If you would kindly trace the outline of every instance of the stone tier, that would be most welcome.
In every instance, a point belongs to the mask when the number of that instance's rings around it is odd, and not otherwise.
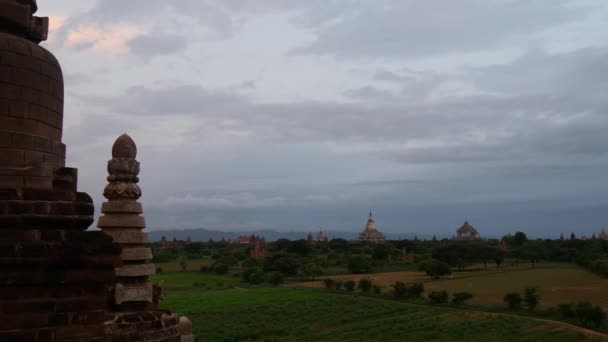
[[[106,334],[111,337],[111,341],[130,342],[148,341],[161,342],[178,342],[182,341],[179,323],[179,317],[174,313],[164,310],[151,310],[147,311],[143,311],[128,313],[117,314],[112,321],[106,322]]]
[[[85,193],[60,190],[22,189],[0,189],[0,230],[14,228],[47,229],[84,230],[93,223],[94,208],[91,197]]]
[[[0,320],[0,341],[56,341],[69,342],[82,341],[105,342],[104,323],[107,319],[108,286],[115,281],[114,268],[120,266],[120,246],[112,242],[110,238],[101,232],[89,232],[55,229],[0,229]]]

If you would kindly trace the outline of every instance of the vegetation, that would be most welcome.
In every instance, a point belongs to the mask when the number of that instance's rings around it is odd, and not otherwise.
[[[510,292],[512,293],[507,293],[504,297],[503,301],[507,304],[507,308],[510,310],[517,310],[521,308],[521,304],[523,300],[521,295],[519,293],[515,292]]]
[[[449,265],[445,262],[440,261],[436,259],[429,259],[420,263],[419,270],[424,272],[432,278],[434,279],[438,279],[443,276],[452,274],[452,271]]]
[[[538,288],[532,287],[525,288],[523,300],[525,304],[529,311],[534,311],[538,305],[540,300],[540,295],[538,292]]]
[[[414,305],[398,301],[387,301],[365,296],[355,296],[311,289],[275,288],[264,288],[212,290],[190,287],[182,287],[186,281],[182,275],[192,274],[190,281],[196,278],[211,282],[215,279],[230,279],[225,276],[196,273],[164,273],[161,278],[166,281],[167,297],[162,303],[165,308],[172,309],[191,318],[197,341],[259,341],[263,340],[282,341],[393,341],[402,340],[425,341],[488,341],[576,341],[593,340],[593,336],[583,335],[579,331],[550,323],[515,317],[500,317],[480,312],[470,313],[443,307]]]
[[[454,293],[452,299],[452,303],[456,305],[464,305],[466,301],[467,301],[473,298],[473,294],[468,292],[456,292],[458,293]]]
[[[432,291],[428,296],[429,299],[432,304],[443,304],[448,302],[449,296],[447,291],[443,290],[444,291]]]
[[[358,288],[364,293],[368,293],[370,292],[372,287],[372,283],[371,280],[367,279],[363,278],[365,279],[360,279],[358,283]]]

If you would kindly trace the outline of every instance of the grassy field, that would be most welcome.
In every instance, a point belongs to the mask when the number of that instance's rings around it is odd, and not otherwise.
[[[318,289],[281,287],[277,288],[267,287],[249,288],[244,286],[237,277],[230,275],[222,276],[195,272],[157,274],[155,281],[164,280],[166,289],[166,298],[161,305],[188,316],[193,320],[197,341],[442,341],[591,341],[600,339],[581,330],[551,322],[545,322],[523,317],[513,317],[481,312],[413,304],[349,294],[340,294]]]
[[[541,308],[551,307],[561,303],[582,300],[589,301],[608,309],[608,279],[603,278],[572,264],[544,263],[532,268],[526,264],[518,267],[505,267],[501,269],[489,268],[485,271],[456,272],[452,278],[433,280],[420,272],[396,272],[378,273],[366,275],[344,275],[332,277],[340,280],[367,278],[387,289],[396,281],[409,282],[423,282],[426,291],[439,290],[446,290],[451,293],[464,291],[473,293],[475,297],[470,304],[488,306],[503,306],[502,298],[506,293],[516,291],[523,292],[524,287],[538,286],[541,294]],[[322,287],[322,282],[304,282],[291,284],[291,286]]]

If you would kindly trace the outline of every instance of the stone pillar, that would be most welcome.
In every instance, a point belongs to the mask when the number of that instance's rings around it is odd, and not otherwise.
[[[77,169],[64,167],[66,148],[62,142],[63,102],[63,80],[60,65],[52,54],[37,44],[46,38],[48,19],[31,16],[37,9],[36,0],[0,0],[0,341],[105,341],[104,327],[107,311],[107,287],[115,280],[114,269],[120,266],[120,247],[102,232],[85,232],[93,220],[94,207],[91,198],[85,193],[77,192]]]
[[[117,281],[113,289],[113,303],[119,309],[129,310],[149,308],[154,302],[154,289],[149,277],[155,273],[155,265],[149,262],[153,257],[150,248],[146,246],[148,242],[148,235],[142,231],[145,227],[145,218],[139,215],[143,212],[141,203],[137,202],[141,195],[138,176],[140,169],[140,164],[136,159],[137,149],[133,140],[128,135],[124,134],[115,141],[112,150],[112,158],[108,163],[108,182],[103,194],[109,200],[102,205],[102,215],[99,219],[97,226],[123,247],[121,255],[124,265],[116,269]]]

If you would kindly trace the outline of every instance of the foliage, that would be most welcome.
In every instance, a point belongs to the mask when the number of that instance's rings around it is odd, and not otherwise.
[[[364,279],[360,279],[358,283],[358,288],[364,293],[368,293],[371,291],[372,285],[372,281],[368,279],[362,278]]]
[[[351,292],[354,291],[356,283],[352,280],[347,280],[349,281],[344,282],[344,287],[347,291]]]
[[[525,304],[529,311],[534,311],[536,307],[537,307],[540,300],[540,294],[538,293],[538,289],[534,287],[527,287],[524,291],[524,296],[523,300]]]
[[[201,280],[189,280],[188,287],[178,291],[174,287],[173,277],[181,278],[185,275],[202,279],[224,277],[213,274],[195,273],[166,273],[162,275],[168,287],[168,296],[161,304],[163,308],[170,309],[188,316],[193,322],[193,333],[198,337],[210,342],[223,341],[441,341],[477,341],[562,342],[591,341],[594,337],[589,337],[572,328],[560,326],[523,317],[500,317],[489,314],[463,315],[462,311],[444,307],[415,305],[403,302],[382,300],[374,298],[338,295],[331,292],[312,289],[273,288],[259,287],[244,291],[240,289],[210,291],[191,287],[192,282]]]
[[[473,298],[473,294],[468,292],[456,292],[458,293],[454,293],[452,299],[452,303],[456,305],[464,305],[466,301],[467,301]]]
[[[421,283],[416,283],[408,284],[401,282],[397,281],[392,285],[393,289],[393,294],[395,298],[415,299],[420,298],[424,290],[424,285]]]
[[[511,310],[516,310],[520,308],[523,300],[522,296],[519,293],[515,292],[511,292],[513,293],[508,293],[503,297],[503,301],[507,304],[507,308]]]
[[[343,286],[343,282],[339,280],[338,280],[334,282],[334,286],[335,290],[339,291],[340,290],[341,290]]]
[[[323,283],[326,289],[334,289],[335,284],[335,280],[331,278],[325,278],[323,281]]]
[[[606,314],[601,307],[592,305],[591,303],[582,301],[575,304],[571,303],[558,305],[558,311],[564,319],[572,320],[580,325],[592,328],[599,328],[606,318]]]
[[[445,262],[440,261],[436,259],[429,259],[420,263],[419,270],[424,272],[432,278],[437,279],[443,276],[452,274],[452,271],[449,265]]]
[[[282,284],[285,283],[285,278],[283,274],[277,271],[273,271],[275,272],[271,272],[268,276],[268,282],[273,285],[277,286]]]
[[[372,290],[373,288],[373,293],[378,295],[382,293],[382,287],[378,285],[373,285]]]
[[[309,277],[314,281],[316,277],[323,275],[325,271],[322,267],[315,263],[308,263],[298,269],[298,275],[306,277]]]
[[[183,255],[179,257],[178,261],[180,268],[181,271],[184,272],[187,270],[188,262],[188,258],[184,255]]]
[[[348,264],[348,268],[350,272],[354,274],[358,274],[371,273],[373,269],[371,261],[369,258],[361,256],[354,256],[349,259]]]
[[[429,293],[428,297],[431,303],[436,304],[440,304],[447,303],[449,298],[448,292],[444,290],[440,291],[433,291]]]
[[[258,267],[251,267],[253,268],[248,268],[243,271],[242,276],[243,281],[250,284],[255,285],[263,283],[265,280],[265,275],[262,269]]]
[[[277,271],[287,276],[293,276],[297,275],[298,269],[301,265],[297,255],[286,253],[280,253],[274,254],[264,260],[263,268],[265,272]]]

